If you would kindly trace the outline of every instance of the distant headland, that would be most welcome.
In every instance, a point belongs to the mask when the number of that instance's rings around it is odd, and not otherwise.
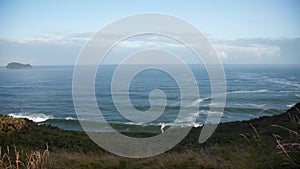
[[[16,62],[12,62],[8,64],[7,64],[6,68],[9,69],[26,69],[31,68],[33,67],[29,64],[24,64]]]

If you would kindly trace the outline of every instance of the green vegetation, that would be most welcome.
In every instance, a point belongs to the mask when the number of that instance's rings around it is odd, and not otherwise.
[[[14,62],[10,62],[12,63],[7,64],[6,68],[9,69],[26,69],[31,68],[33,67],[29,64],[25,64]]]
[[[13,117],[1,114],[0,115],[0,134],[4,133],[8,133],[19,130],[24,129],[22,128],[26,127],[26,121],[25,119],[17,118],[13,118]]]
[[[131,159],[116,156],[105,151],[92,142],[84,132],[74,131],[67,131],[45,125],[38,125],[26,119],[14,119],[8,116],[0,115],[0,145],[2,148],[0,154],[0,168],[110,168],[119,169],[133,168],[169,169],[176,168],[183,169],[191,168],[195,169],[216,168],[300,168],[300,102],[298,104],[283,114],[270,117],[264,117],[247,121],[220,124],[211,138],[203,144],[197,143],[201,128],[193,128],[185,139],[170,151],[154,157],[142,159]],[[150,134],[142,133],[124,133],[136,137],[148,137]],[[36,164],[31,166],[26,164]]]

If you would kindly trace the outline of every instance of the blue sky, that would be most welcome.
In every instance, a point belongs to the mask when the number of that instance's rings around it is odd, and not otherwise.
[[[194,25],[201,31],[206,34],[216,47],[224,63],[268,63],[272,64],[283,63],[300,63],[299,57],[296,56],[299,54],[300,20],[300,1],[296,0],[262,0],[240,1],[230,0],[224,1],[220,0],[216,1],[211,0],[203,1],[170,1],[172,0],[160,1],[156,0],[152,1],[109,1],[105,2],[99,1],[70,1],[47,0],[43,1],[33,0],[26,1],[9,0],[0,2],[0,65],[4,65],[10,61],[27,61],[36,64],[74,64],[79,51],[84,43],[92,34],[100,29],[107,24],[122,17],[138,13],[149,12],[160,12],[174,15],[184,19]],[[81,41],[71,42],[73,39],[69,38],[66,44],[66,37],[76,37],[82,37]],[[255,54],[257,61],[252,62]],[[63,38],[65,43],[60,43]],[[273,60],[268,62],[272,57],[273,54]],[[281,53],[284,51],[289,51],[286,53]],[[16,51],[16,48],[21,50]]]

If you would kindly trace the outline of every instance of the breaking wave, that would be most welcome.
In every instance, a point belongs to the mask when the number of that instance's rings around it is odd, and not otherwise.
[[[18,113],[16,114],[12,113],[8,115],[15,117],[16,118],[25,118],[31,120],[35,122],[43,122],[49,119],[54,119],[54,117],[50,115],[46,115],[42,113],[30,113],[27,112],[23,113]]]
[[[265,89],[261,89],[259,90],[246,90],[234,91],[226,93],[228,94],[235,94],[250,93],[262,93],[267,92],[269,91]]]

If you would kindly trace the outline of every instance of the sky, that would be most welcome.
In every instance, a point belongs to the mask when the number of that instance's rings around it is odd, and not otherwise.
[[[120,18],[134,14],[148,12],[153,12],[169,14],[176,16],[185,20],[192,24],[205,34],[215,47],[218,54],[224,64],[291,64],[300,63],[299,55],[300,51],[300,1],[296,0],[243,0],[239,1],[233,0],[219,0],[185,1],[167,0],[163,1],[155,0],[149,1],[139,0],[109,1],[105,2],[99,1],[92,1],[68,0],[64,1],[54,0],[46,0],[42,1],[34,0],[23,1],[19,0],[4,0],[0,2],[0,65],[6,65],[8,62],[15,61],[30,63],[34,65],[70,65],[75,64],[76,59],[82,47],[91,36],[106,25]],[[123,46],[127,49],[131,46]]]

